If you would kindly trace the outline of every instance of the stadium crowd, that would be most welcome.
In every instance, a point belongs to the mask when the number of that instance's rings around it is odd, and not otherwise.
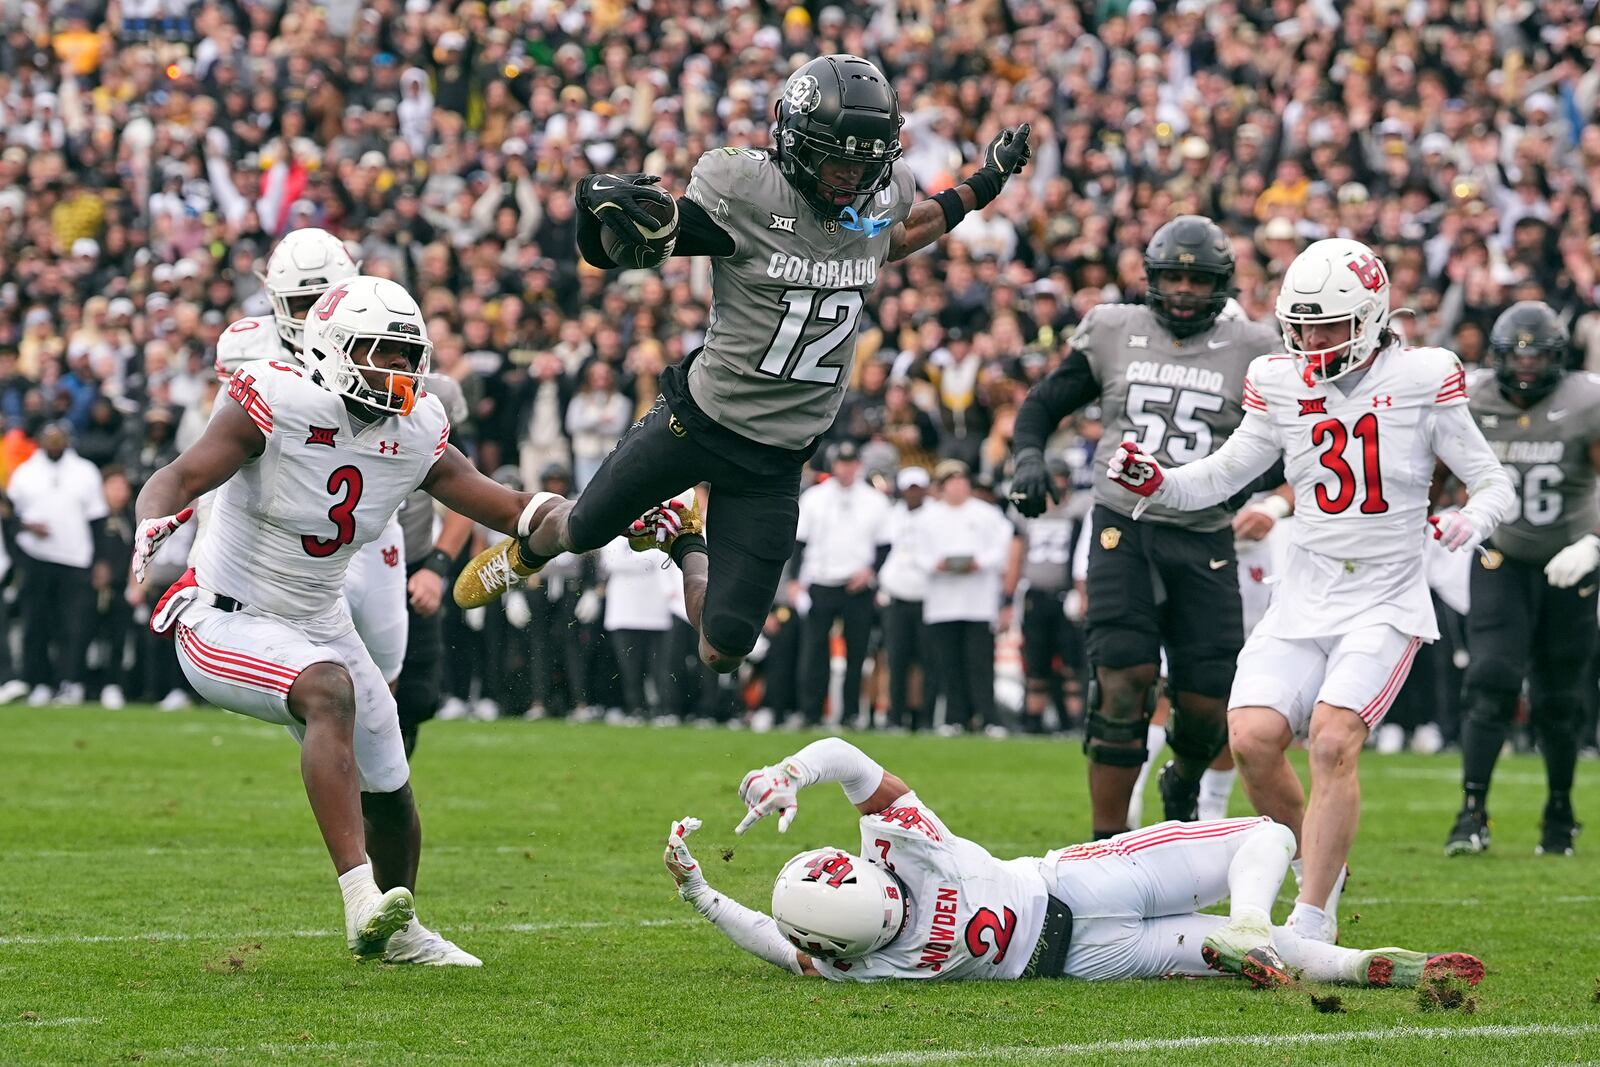
[[[655,395],[657,374],[701,343],[709,288],[706,261],[674,259],[658,272],[599,272],[576,253],[573,183],[594,170],[651,172],[679,192],[700,153],[717,146],[765,147],[776,90],[803,57],[845,50],[877,61],[901,94],[906,158],[925,196],[952,185],[962,161],[1005,125],[1032,123],[1034,164],[934,250],[883,270],[863,317],[852,388],[815,466],[857,468],[865,491],[895,497],[1003,490],[1013,415],[1026,390],[1058,361],[1076,322],[1096,303],[1142,299],[1141,251],[1158,225],[1184,211],[1214,217],[1234,239],[1239,305],[1253,320],[1270,317],[1276,281],[1301,247],[1327,235],[1362,239],[1388,262],[1407,334],[1479,363],[1493,319],[1516,299],[1548,300],[1573,330],[1572,364],[1600,371],[1600,27],[1580,0],[1312,0],[1101,0],[768,4],[750,0],[374,1],[0,0],[0,481],[9,482],[35,449],[84,461],[6,509],[0,698],[187,701],[171,649],[140,626],[169,572],[138,588],[128,577],[132,500],[148,477],[198,434],[217,395],[213,348],[229,321],[269,310],[258,276],[274,241],[295,227],[320,226],[346,239],[367,273],[394,278],[416,294],[427,315],[437,370],[460,383],[472,415],[453,437],[484,471],[529,487],[576,491]],[[680,620],[624,618],[618,605],[648,596],[655,575],[606,559],[570,560],[509,607],[449,618],[448,714],[643,715],[742,722],[747,707],[818,721],[829,636],[799,617],[807,607],[843,620],[849,692],[876,631],[909,664],[895,605],[916,591],[830,597],[859,571],[800,558],[767,626],[758,689],[700,671]],[[1065,424],[1052,444],[1075,517],[1087,510],[1093,411]],[[1409,722],[1454,732],[1453,685],[1417,670]],[[927,725],[893,670],[870,686],[882,722]],[[1014,675],[1016,611],[998,607],[979,623],[1000,634],[1001,678]],[[606,630],[653,633],[645,659],[607,652]],[[1007,598],[1018,592],[1026,551],[1020,545],[995,571]],[[980,727],[1005,721],[981,696],[961,699]],[[1049,722],[1069,726],[1079,710],[1071,684]],[[1459,669],[1446,628],[1437,677]],[[1069,634],[1060,651],[1067,681],[1080,673]]]

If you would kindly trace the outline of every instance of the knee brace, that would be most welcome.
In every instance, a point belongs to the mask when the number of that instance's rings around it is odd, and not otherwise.
[[[716,609],[708,602],[703,609],[702,630],[705,640],[721,654],[731,657],[745,657],[754,648],[764,617],[760,620],[741,618],[738,614],[725,610]]]
[[[1222,701],[1217,701],[1215,709],[1202,709],[1182,706],[1174,695],[1168,727],[1168,743],[1176,755],[1198,766],[1208,766],[1226,746],[1228,741],[1227,713]]]
[[[1238,652],[1215,649],[1196,649],[1172,658],[1170,695],[1176,708],[1176,692],[1183,692],[1225,701],[1231,689],[1236,669]]]
[[[1465,687],[1469,692],[1480,691],[1506,695],[1514,702],[1516,695],[1521,691],[1526,673],[1525,665],[1490,653],[1482,655],[1473,654],[1466,672]]]
[[[1464,718],[1467,723],[1479,728],[1502,730],[1507,729],[1514,720],[1517,705],[1518,691],[1514,689],[1505,690],[1480,688],[1469,685],[1464,695]]]
[[[1114,709],[1108,714],[1102,710],[1103,699],[1102,686],[1097,678],[1092,678],[1087,684],[1084,752],[1091,762],[1126,768],[1141,768],[1147,757],[1146,745],[1148,724],[1154,712],[1157,694],[1155,688],[1151,688],[1142,704],[1131,702],[1135,707]]]

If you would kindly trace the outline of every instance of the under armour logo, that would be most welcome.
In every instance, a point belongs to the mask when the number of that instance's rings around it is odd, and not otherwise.
[[[337,427],[329,427],[309,426],[309,435],[305,443],[309,445],[320,445],[332,448],[336,447],[335,436],[337,432]]]
[[[398,455],[400,450],[400,442],[379,441],[378,446],[378,454]]]
[[[1388,282],[1382,263],[1374,256],[1369,254],[1348,263],[1350,268],[1364,287],[1374,292],[1380,291]]]
[[[1299,415],[1303,416],[1315,414],[1326,414],[1326,398],[1322,397],[1307,399],[1298,399]]]
[[[392,568],[398,566],[400,557],[399,548],[390,546],[392,547],[384,547],[381,551],[383,561],[387,566]]]
[[[1392,407],[1393,401],[1392,396],[1388,395],[1381,395],[1372,397],[1372,405],[1374,408],[1383,407]]]

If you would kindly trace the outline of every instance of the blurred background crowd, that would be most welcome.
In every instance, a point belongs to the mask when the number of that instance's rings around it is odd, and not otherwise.
[[[1299,248],[1326,235],[1369,242],[1388,262],[1407,334],[1479,361],[1491,321],[1515,299],[1546,299],[1573,329],[1572,363],[1600,371],[1600,34],[1592,0],[916,0],[789,4],[733,0],[0,0],[0,483],[58,426],[103,481],[110,514],[88,566],[92,594],[72,632],[90,674],[50,661],[55,677],[25,677],[20,634],[0,650],[0,673],[49,698],[63,681],[181,704],[182,688],[165,651],[136,636],[145,591],[126,589],[131,496],[203,426],[215,394],[213,347],[230,320],[268,310],[258,277],[273,241],[296,227],[319,225],[346,239],[367,273],[391,276],[415,292],[427,313],[437,369],[461,383],[473,416],[456,438],[486,473],[579,490],[625,427],[653,401],[660,370],[699,345],[706,324],[707,262],[674,259],[658,272],[598,272],[577,259],[572,185],[590,170],[649,171],[680,193],[700,153],[721,145],[765,147],[774,96],[792,67],[817,54],[846,50],[875,60],[899,89],[906,158],[925,196],[960,180],[962,164],[1003,125],[1032,123],[1034,163],[936,248],[884,270],[863,314],[853,386],[829,438],[859,448],[863,482],[895,495],[901,468],[963,462],[979,499],[1004,483],[1013,412],[1028,386],[1055,365],[1076,322],[1096,303],[1142,299],[1141,251],[1156,227],[1182,211],[1212,216],[1235,238],[1238,299],[1250,318],[1267,318],[1278,279]],[[578,680],[563,700],[528,692],[535,660],[612,677],[552,649],[599,625],[593,600],[573,612],[605,572],[589,560],[548,600],[562,605],[549,630],[513,620],[458,620],[452,711],[641,711]],[[1051,449],[1083,509],[1097,423],[1067,422]],[[743,691],[668,699],[652,684],[654,713],[739,718]],[[27,613],[27,559],[6,523],[8,626]],[[787,624],[805,587],[788,587],[771,629]],[[1003,678],[1015,618],[996,615]],[[487,640],[502,623],[524,637]]]

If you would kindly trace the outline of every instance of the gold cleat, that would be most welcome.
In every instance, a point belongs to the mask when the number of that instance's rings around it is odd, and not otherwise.
[[[456,604],[463,609],[471,609],[489,604],[536,573],[544,565],[530,566],[522,560],[517,539],[508,538],[478,554],[463,569],[453,585],[453,597]]]
[[[651,509],[629,527],[626,535],[631,549],[636,552],[645,552],[658,549],[669,554],[676,539],[687,534],[703,534],[704,522],[699,507],[698,496],[691,494],[687,501],[670,501]],[[664,513],[670,507],[677,520],[667,520]]]

